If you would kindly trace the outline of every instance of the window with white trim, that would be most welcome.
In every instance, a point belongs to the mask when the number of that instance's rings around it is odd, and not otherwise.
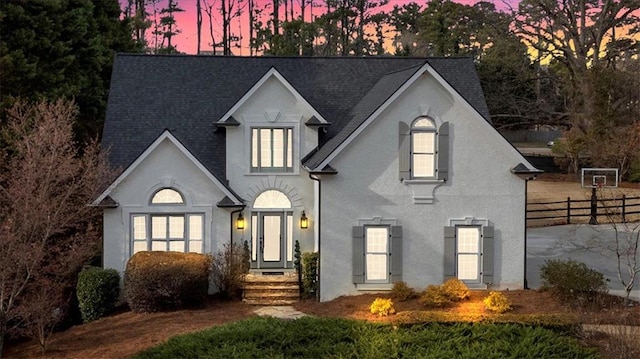
[[[436,176],[436,128],[434,122],[430,119],[422,117],[414,121],[411,128],[411,178],[432,178]]]
[[[252,128],[251,135],[251,172],[293,172],[293,128]]]
[[[203,253],[204,225],[204,214],[133,214],[131,219],[132,227],[132,235],[133,243],[131,253],[132,255],[140,251],[167,251],[186,252]]]
[[[181,193],[171,188],[162,188],[151,196],[150,204],[161,213],[137,213],[131,215],[131,236],[132,242],[131,255],[141,251],[169,251],[202,253],[204,237],[204,213],[190,213],[180,210],[174,213],[173,210],[185,204],[184,198]]]

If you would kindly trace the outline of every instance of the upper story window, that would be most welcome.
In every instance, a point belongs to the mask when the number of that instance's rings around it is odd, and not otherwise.
[[[251,172],[293,172],[293,128],[252,128],[251,137]]]
[[[433,119],[426,117],[419,117],[409,124],[403,121],[399,121],[399,177],[401,181],[409,180],[428,181],[446,181],[449,175],[449,122],[444,122],[438,127]]]
[[[169,188],[165,188],[158,191],[152,196],[151,203],[154,204],[184,204],[184,200],[182,196],[178,191]]]
[[[425,118],[419,118],[413,122],[411,129],[411,178],[431,178],[435,177],[436,167],[436,127],[432,120]]]

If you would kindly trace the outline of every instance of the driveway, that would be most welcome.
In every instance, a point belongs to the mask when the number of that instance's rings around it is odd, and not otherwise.
[[[611,225],[562,225],[527,229],[527,279],[529,288],[540,288],[540,268],[547,259],[559,259],[563,260],[572,259],[576,261],[585,263],[588,267],[594,269],[603,274],[608,281],[609,293],[624,296],[624,289],[618,277],[617,262],[615,251],[615,232]],[[640,300],[640,275],[637,275],[635,287],[631,294],[632,299]],[[622,244],[625,238],[623,233],[619,235]],[[637,259],[640,266],[640,248]],[[627,271],[626,267],[623,263],[622,270]]]

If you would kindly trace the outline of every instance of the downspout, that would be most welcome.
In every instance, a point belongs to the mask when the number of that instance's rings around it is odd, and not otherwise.
[[[523,289],[529,289],[528,285],[527,274],[527,214],[528,192],[528,183],[531,178],[525,178],[525,185],[524,218],[524,278],[523,285],[524,283]]]
[[[321,284],[321,277],[320,279],[321,271],[321,211],[321,207],[322,209],[321,202],[322,192],[321,187],[322,189],[320,178],[310,172],[309,177],[310,179],[318,182],[318,200],[317,198],[318,204],[317,222],[318,230],[318,246],[317,251],[318,255],[317,272],[317,282],[316,301],[320,302]]]

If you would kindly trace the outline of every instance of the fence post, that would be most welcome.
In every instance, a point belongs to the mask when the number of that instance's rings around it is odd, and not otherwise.
[[[567,197],[567,224],[571,224],[571,204],[570,206],[571,201],[570,197]]]
[[[592,189],[591,201],[590,218],[589,224],[594,225],[598,224],[597,217],[597,200],[596,189],[594,186]]]
[[[622,212],[621,216],[622,218],[622,222],[625,223],[626,221],[626,207],[625,209],[626,201],[626,196],[624,193],[622,196]]]

